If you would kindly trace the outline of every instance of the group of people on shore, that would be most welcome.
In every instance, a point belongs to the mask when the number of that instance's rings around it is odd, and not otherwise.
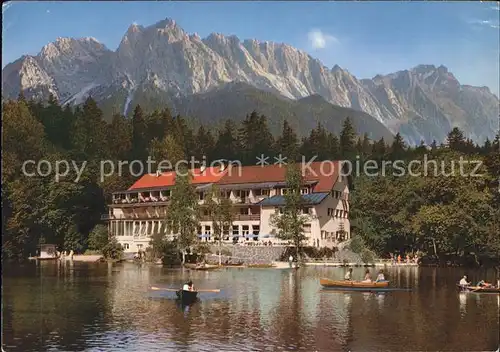
[[[361,281],[370,283],[373,282],[371,274],[369,269],[366,269],[364,279]],[[376,279],[375,282],[387,281],[385,279],[385,277],[382,269],[380,269]],[[348,281],[352,281],[352,273],[353,269],[351,268],[350,267],[345,275],[344,280]]]
[[[390,255],[392,265],[410,264],[413,263],[418,264],[419,258],[418,254],[414,254],[412,257],[410,254],[406,254],[405,258],[402,257],[401,254],[396,255],[392,253]]]

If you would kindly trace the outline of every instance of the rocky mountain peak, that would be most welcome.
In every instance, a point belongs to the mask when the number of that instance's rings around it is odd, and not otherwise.
[[[213,33],[203,40],[197,34],[189,35],[172,19],[167,18],[148,27],[132,24],[125,33],[116,52],[112,52],[93,38],[59,38],[54,42],[46,45],[36,57],[28,56],[4,67],[2,86],[6,97],[17,97],[21,89],[27,96],[46,97],[49,92],[55,92],[59,98],[76,103],[91,92],[93,96],[104,101],[119,95],[124,113],[136,102],[136,92],[141,91],[141,96],[152,94],[158,101],[168,101],[170,96],[185,96],[207,92],[233,82],[239,82],[292,99],[318,95],[330,103],[344,107],[361,110],[373,116],[394,132],[400,131],[409,142],[419,144],[421,139],[442,141],[452,126],[467,128],[471,138],[493,137],[497,122],[499,101],[488,89],[462,86],[445,66],[423,65],[370,79],[359,80],[348,71],[337,65],[330,69],[304,51],[286,44],[252,39],[241,40],[237,36]]]
[[[153,25],[156,28],[181,28],[179,27],[178,27],[176,22],[175,20],[168,17],[158,22]]]

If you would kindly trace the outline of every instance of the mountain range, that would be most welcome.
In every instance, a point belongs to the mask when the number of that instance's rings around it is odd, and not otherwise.
[[[46,100],[51,93],[65,104],[79,104],[90,94],[104,108],[128,115],[136,104],[152,108],[168,105],[176,112],[189,115],[203,122],[216,123],[222,118],[241,119],[253,109],[268,116],[277,127],[284,118],[290,118],[298,128],[309,129],[319,122],[336,132],[344,118],[349,116],[354,119],[358,132],[368,132],[372,138],[388,137],[399,131],[410,144],[445,140],[448,132],[455,126],[465,131],[466,136],[478,142],[493,138],[498,129],[499,99],[486,87],[475,87],[461,84],[445,66],[423,65],[386,75],[378,75],[370,79],[359,79],[337,65],[330,69],[305,52],[283,43],[263,42],[253,39],[243,41],[236,37],[214,33],[203,39],[196,34],[188,34],[172,20],[168,18],[150,26],[131,25],[123,37],[116,51],[110,50],[93,38],[58,38],[55,42],[47,44],[36,56],[24,56],[2,69],[2,98],[16,98],[22,90],[25,96]]]

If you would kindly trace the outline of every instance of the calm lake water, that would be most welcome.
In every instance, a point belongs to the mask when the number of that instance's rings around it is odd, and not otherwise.
[[[3,346],[5,351],[277,351],[285,350],[330,351],[489,351],[498,349],[500,296],[492,294],[460,294],[454,285],[464,273],[463,269],[412,268],[387,268],[387,275],[393,287],[412,287],[412,292],[396,291],[379,294],[356,292],[351,293],[324,291],[319,284],[320,277],[341,278],[344,274],[344,268],[302,268],[296,271],[271,269],[224,269],[213,273],[130,264],[105,264],[71,263],[61,264],[48,262],[3,268],[3,303],[2,312]],[[174,293],[148,291],[149,286],[179,287],[189,277],[198,288],[221,288],[221,293],[200,293],[202,301],[184,310],[174,302]],[[466,271],[470,278],[495,280],[495,271]],[[362,277],[364,268],[354,269],[354,277]]]

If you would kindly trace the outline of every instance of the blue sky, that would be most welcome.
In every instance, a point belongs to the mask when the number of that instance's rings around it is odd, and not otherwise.
[[[337,64],[360,78],[370,78],[377,74],[385,74],[423,64],[446,65],[463,84],[487,86],[498,95],[499,89],[499,2],[417,2],[256,2],[92,2],[11,2],[3,5],[3,32],[2,55],[3,67],[24,54],[37,54],[43,46],[59,37],[94,37],[114,51],[127,29],[133,22],[147,26],[167,17],[174,19],[185,31],[205,37],[212,32],[237,35],[241,39],[253,38],[263,41],[284,42],[304,50],[321,60],[328,68]]]

